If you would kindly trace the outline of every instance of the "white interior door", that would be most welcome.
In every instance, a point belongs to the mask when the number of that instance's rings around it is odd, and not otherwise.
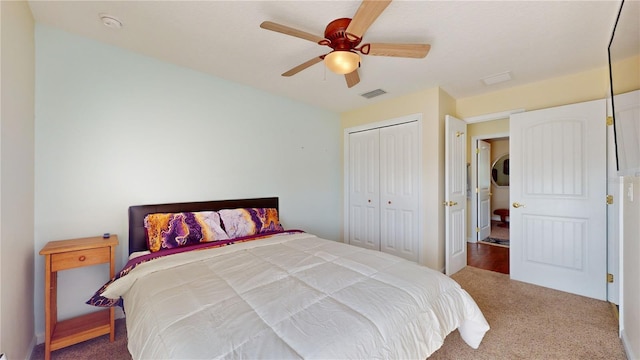
[[[350,133],[349,141],[349,244],[376,250],[380,250],[380,230],[379,221],[380,215],[379,198],[380,194],[379,187],[379,129]]]
[[[510,271],[512,279],[535,284],[602,300],[606,299],[606,115],[605,100],[599,100],[512,115],[510,122],[511,139],[510,144],[510,198],[513,202],[510,214],[511,245],[510,250]]]
[[[403,124],[381,128],[380,135],[380,250],[413,261],[418,261],[418,246],[419,242],[418,233],[419,225],[418,210],[419,198],[418,194],[419,188],[419,161],[418,126],[417,121]]]
[[[446,238],[445,243],[445,271],[447,275],[452,275],[465,267],[467,263],[466,240],[466,184],[467,180],[466,151],[466,123],[454,117],[447,115],[445,120],[445,223]]]
[[[477,187],[476,191],[477,201],[477,223],[476,240],[480,241],[489,237],[491,230],[491,182],[490,178],[491,164],[490,160],[491,152],[491,143],[482,140],[478,140],[476,149],[477,173]]]

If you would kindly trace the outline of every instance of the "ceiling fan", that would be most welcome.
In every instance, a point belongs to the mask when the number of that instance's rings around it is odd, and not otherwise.
[[[363,0],[356,13],[352,19],[346,18],[340,18],[332,21],[326,26],[324,38],[313,34],[269,21],[264,21],[260,26],[261,28],[285,34],[314,42],[332,49],[329,53],[315,57],[297,66],[282,74],[282,76],[291,76],[311,66],[324,60],[326,66],[332,71],[338,74],[344,74],[349,89],[360,82],[358,71],[360,64],[360,54],[365,55],[400,57],[411,58],[424,58],[430,50],[429,44],[362,43],[363,36],[366,31],[391,2],[391,0]]]

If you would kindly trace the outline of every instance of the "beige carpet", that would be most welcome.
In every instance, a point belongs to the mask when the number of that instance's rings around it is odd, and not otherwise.
[[[477,351],[472,349],[462,341],[456,330],[447,337],[442,348],[432,355],[429,359],[573,359],[625,359],[623,348],[617,334],[617,323],[611,307],[608,303],[510,280],[508,275],[468,267],[453,276],[477,301],[491,327]],[[126,331],[124,320],[116,320],[116,341],[109,344],[108,335],[52,352],[52,360],[80,359],[101,360],[105,359],[126,360],[131,359],[126,346]],[[44,347],[41,343],[34,349],[31,360],[44,359]]]
[[[474,298],[491,326],[478,350],[474,350],[466,345],[456,331],[447,337],[442,348],[432,355],[431,359],[626,359],[621,342],[618,337],[618,324],[613,311],[609,303],[511,280],[507,275],[471,267],[467,267],[453,276]]]

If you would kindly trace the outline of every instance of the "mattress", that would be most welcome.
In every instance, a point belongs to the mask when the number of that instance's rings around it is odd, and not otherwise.
[[[320,238],[308,233],[285,233],[260,239],[214,248],[173,254],[142,263],[107,286],[101,296],[114,299],[122,298],[126,315],[129,350],[134,359],[259,358],[263,359],[306,358],[426,358],[440,347],[448,334],[456,329],[469,346],[477,348],[489,326],[474,299],[454,281],[441,273],[391,255]]]

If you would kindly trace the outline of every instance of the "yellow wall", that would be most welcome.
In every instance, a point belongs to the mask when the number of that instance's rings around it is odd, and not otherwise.
[[[425,211],[421,222],[423,234],[422,249],[422,263],[429,267],[440,270],[444,269],[444,208],[439,205],[443,200],[443,190],[444,178],[438,174],[444,173],[444,112],[455,110],[455,100],[438,88],[432,88],[396,98],[385,100],[366,107],[346,112],[341,114],[342,130],[354,127],[415,114],[422,114],[422,152],[423,180],[421,189],[422,193],[422,204]]]
[[[509,119],[507,118],[505,119],[495,120],[475,123],[467,124],[467,135],[468,133],[467,142],[467,158],[468,162],[471,162],[473,158],[472,155],[472,151],[475,147],[471,144],[473,137],[477,137],[485,135],[498,134],[509,134]]]
[[[456,106],[457,114],[463,118],[517,109],[533,110],[605,98],[608,94],[609,84],[609,74],[608,67],[602,67],[596,69],[540,81],[533,83],[480,95],[458,99]],[[624,77],[625,81],[618,86],[624,92],[640,89],[640,56],[636,56],[614,64],[615,68],[628,75]]]
[[[640,54],[617,62],[613,64],[614,88],[615,94],[620,94],[635,90],[640,89]]]

